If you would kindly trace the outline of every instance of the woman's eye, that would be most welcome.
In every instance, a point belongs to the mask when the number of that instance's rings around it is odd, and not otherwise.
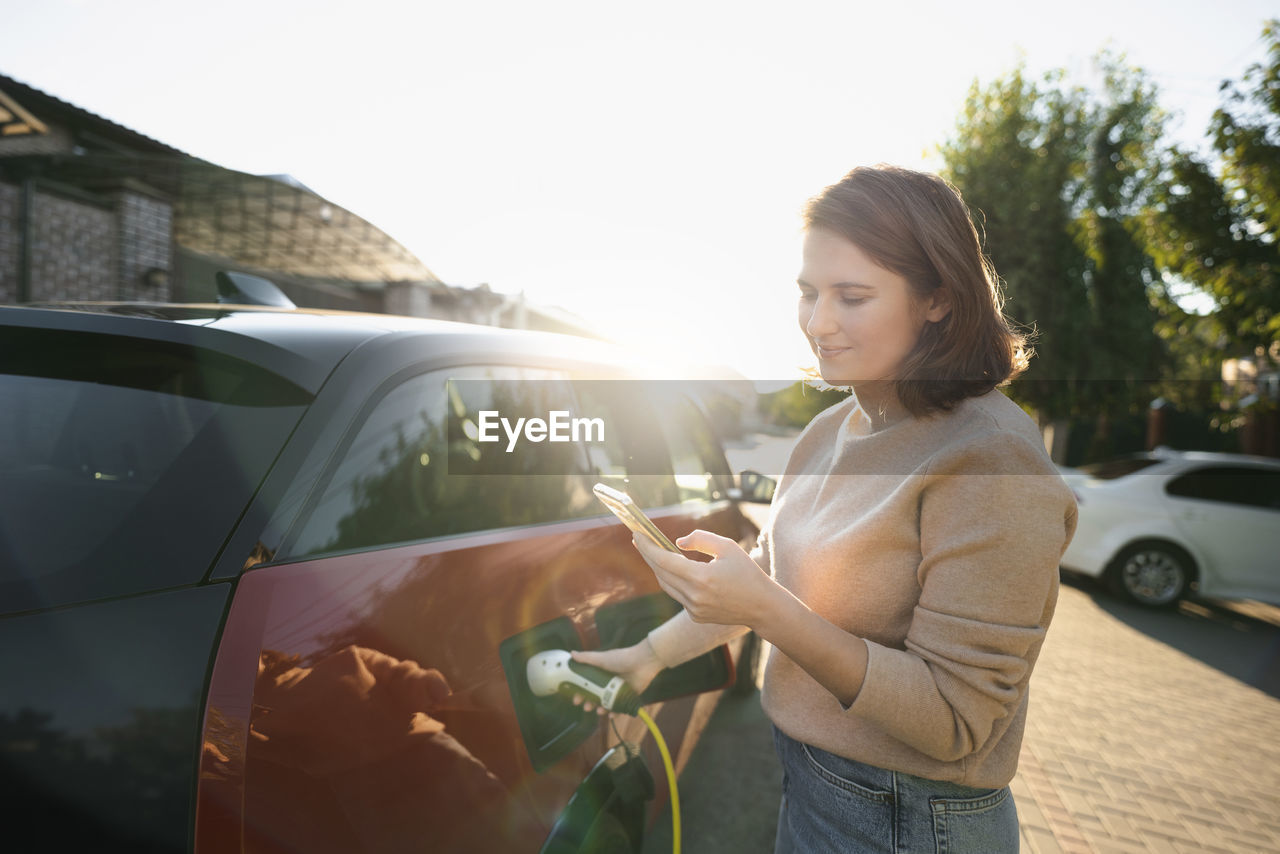
[[[799,294],[799,298],[803,301],[810,301],[815,298],[815,293],[812,291],[801,290]]]
[[[856,297],[841,297],[841,303],[846,306],[854,306],[859,305],[866,301],[866,298]]]

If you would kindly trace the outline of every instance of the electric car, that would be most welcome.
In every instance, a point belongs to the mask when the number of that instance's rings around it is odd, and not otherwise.
[[[1061,560],[1062,568],[1104,579],[1115,593],[1141,605],[1159,607],[1171,605],[1194,588],[1201,595],[1228,598],[1250,598],[1280,604],[1280,461],[1256,456],[1158,449],[1062,472],[1079,499],[1079,521],[1076,534]]]
[[[523,666],[538,651],[630,644],[677,610],[631,544],[629,532],[591,494],[596,481],[627,490],[670,538],[704,527],[751,545],[758,531],[739,510],[740,490],[698,402],[677,383],[641,382],[635,365],[602,342],[428,320],[240,305],[70,304],[0,309],[0,790],[6,842],[16,849],[238,852],[481,851],[635,851],[668,797],[663,762],[642,721],[619,714],[603,720],[562,698],[530,695]],[[643,698],[679,765],[686,759],[721,693],[735,681],[734,659],[752,659],[751,636],[660,675]]]

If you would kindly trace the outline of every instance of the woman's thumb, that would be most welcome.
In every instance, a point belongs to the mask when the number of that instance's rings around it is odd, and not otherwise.
[[[683,550],[700,552],[717,558],[725,548],[727,543],[734,542],[722,536],[700,529],[696,529],[688,534],[676,540],[676,545]]]

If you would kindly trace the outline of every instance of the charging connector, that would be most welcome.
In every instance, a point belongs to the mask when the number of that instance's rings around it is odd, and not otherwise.
[[[664,740],[654,721],[641,707],[640,698],[623,677],[601,668],[574,660],[567,650],[556,649],[540,652],[528,659],[526,670],[530,690],[535,696],[546,697],[559,693],[569,697],[582,694],[605,709],[639,717],[651,732],[659,749],[667,776],[671,801],[673,833],[673,854],[681,854],[681,823],[677,783],[674,765]],[[614,780],[620,791],[630,784],[624,780]]]
[[[581,694],[605,709],[635,716],[640,708],[640,698],[623,677],[598,667],[573,660],[567,650],[548,650],[532,656],[527,662],[527,673],[530,690],[537,696],[544,697],[559,693],[570,697]]]

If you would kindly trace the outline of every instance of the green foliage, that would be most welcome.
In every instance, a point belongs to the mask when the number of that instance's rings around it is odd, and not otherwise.
[[[1135,232],[1135,222],[1160,184],[1160,138],[1165,118],[1157,103],[1155,88],[1139,70],[1127,67],[1121,58],[1104,53],[1097,58],[1105,80],[1101,93],[1068,86],[1061,70],[1030,81],[1022,65],[983,88],[974,82],[952,138],[941,147],[947,177],[961,190],[984,234],[984,245],[1001,277],[1011,320],[1034,329],[1035,356],[1028,371],[1010,387],[1010,395],[1046,421],[1088,411],[1137,411],[1148,397],[1141,381],[1158,374],[1168,355],[1154,331],[1156,313],[1149,292],[1160,277]]]
[[[820,390],[805,382],[797,382],[776,392],[760,396],[758,406],[760,414],[769,422],[776,425],[803,428],[821,411],[847,398],[849,392],[832,389]]]
[[[1072,439],[1100,446],[1115,442],[1122,425],[1143,420],[1148,402],[1158,397],[1186,412],[1207,412],[1198,442],[1221,443],[1240,414],[1223,408],[1222,360],[1225,356],[1274,352],[1280,347],[1280,20],[1265,25],[1266,60],[1251,67],[1240,82],[1223,81],[1221,106],[1208,129],[1213,151],[1205,156],[1169,147],[1163,140],[1166,120],[1156,89],[1142,71],[1105,51],[1097,59],[1104,83],[1094,91],[1068,86],[1061,70],[1032,81],[1022,65],[985,86],[973,83],[953,136],[941,147],[946,176],[962,191],[984,233],[984,246],[1002,277],[1009,317],[1034,331],[1035,356],[1028,371],[1008,389],[1011,397],[1045,421],[1062,419],[1097,425],[1092,436]],[[1186,312],[1174,297],[1190,285],[1213,297],[1216,311],[1206,318]]]
[[[1070,407],[1085,330],[1083,283],[1084,256],[1071,237],[1069,227],[1079,202],[1086,139],[1081,134],[1085,109],[1083,91],[1063,89],[1057,73],[1035,81],[1028,79],[1022,66],[984,88],[973,82],[954,136],[941,147],[946,177],[962,190],[984,239],[984,246],[1003,279],[1007,313],[1016,322],[1035,331],[1036,361],[1017,389],[1018,395],[1038,409],[1054,412]],[[1052,330],[1039,328],[1052,317]]]
[[[1215,113],[1209,130],[1218,169],[1196,154],[1175,150],[1170,153],[1167,182],[1142,218],[1140,234],[1156,263],[1172,277],[1193,284],[1213,297],[1216,305],[1214,316],[1217,331],[1231,350],[1251,353],[1280,339],[1280,185],[1280,22],[1273,20],[1264,27],[1263,36],[1268,43],[1268,61],[1252,66],[1244,75],[1245,90],[1227,80],[1222,85],[1225,102]]]

